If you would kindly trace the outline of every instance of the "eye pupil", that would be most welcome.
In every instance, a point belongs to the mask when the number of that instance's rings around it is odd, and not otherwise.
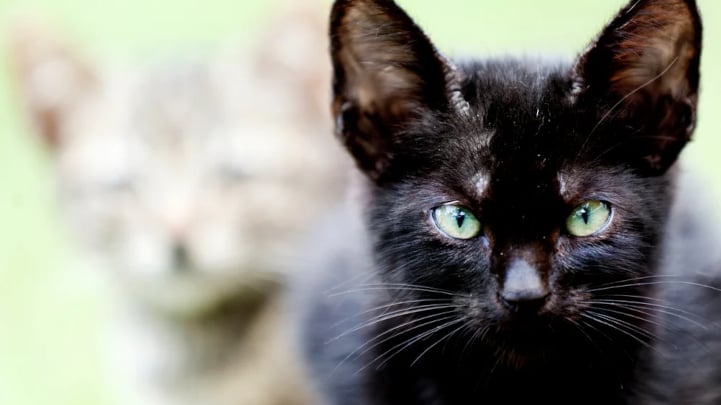
[[[588,224],[589,222],[589,218],[590,216],[588,208],[584,206],[580,211],[580,215],[585,224]]]
[[[463,224],[465,219],[465,215],[463,211],[459,210],[455,212],[455,217],[458,228],[461,228]]]

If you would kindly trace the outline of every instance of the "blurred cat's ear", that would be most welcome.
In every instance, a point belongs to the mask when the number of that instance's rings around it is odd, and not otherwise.
[[[269,97],[273,110],[287,108],[291,114],[298,114],[297,121],[312,123],[315,127],[320,123],[330,122],[328,114],[328,100],[331,72],[331,68],[328,62],[327,5],[323,2],[285,0],[278,2],[278,9],[264,25],[258,36],[258,40],[253,46],[250,55],[243,55],[243,63],[250,61],[253,79],[269,93],[273,94],[288,95],[283,97]],[[326,137],[328,133],[319,133],[318,136]]]
[[[61,142],[62,128],[69,115],[73,112],[83,98],[88,96],[97,86],[97,78],[90,66],[69,46],[64,43],[42,23],[34,19],[24,19],[15,21],[10,31],[9,56],[19,94],[26,107],[33,125],[45,143],[54,148]]]
[[[701,49],[701,22],[694,0],[634,0],[620,12],[579,60],[576,69],[580,94],[591,105],[600,106],[599,125],[609,122],[621,122],[633,133],[615,148],[615,153],[621,153],[623,159],[646,174],[656,175],[664,172],[673,164],[681,150],[690,139],[695,124],[699,79],[699,65]]]
[[[436,50],[430,41],[405,12],[390,0],[337,0],[332,8],[330,29],[331,41],[331,53],[334,71],[333,87],[334,97],[332,108],[336,121],[336,132],[355,159],[359,167],[372,179],[377,181],[382,177],[394,154],[393,145],[399,133],[424,115],[463,108],[456,71]]]

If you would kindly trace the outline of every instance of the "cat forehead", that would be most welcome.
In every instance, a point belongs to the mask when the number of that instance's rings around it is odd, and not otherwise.
[[[237,138],[249,142],[260,136],[282,137],[295,135],[298,131],[292,124],[257,106],[252,100],[258,89],[243,79],[234,77],[219,83],[223,78],[206,65],[191,63],[187,66],[159,66],[123,67],[104,70],[103,82],[98,91],[85,100],[79,112],[72,117],[71,127],[66,129],[70,138],[89,138],[118,136],[130,142],[140,141],[165,146],[193,143],[208,144],[217,139]]]
[[[501,109],[494,118],[499,121],[516,119],[524,116],[538,118],[544,113],[548,113],[573,103],[576,86],[569,62],[565,60],[553,61],[542,59],[504,58],[473,61],[461,65],[466,80],[464,84],[465,97],[486,119],[493,108]]]
[[[590,124],[580,119],[583,112],[574,99],[575,86],[569,63],[560,62],[534,61],[535,65],[525,59],[503,59],[462,64],[466,79],[464,91],[472,112],[469,116],[453,120],[451,136],[462,138],[465,142],[454,142],[457,147],[474,149],[474,153],[482,157],[485,167],[508,166],[523,166],[536,170],[549,166],[560,166],[562,160],[576,158],[585,131]]]

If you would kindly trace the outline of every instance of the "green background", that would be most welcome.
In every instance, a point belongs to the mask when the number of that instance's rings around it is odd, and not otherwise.
[[[93,269],[77,265],[76,253],[57,214],[50,161],[25,123],[22,111],[16,100],[6,57],[6,43],[3,29],[0,44],[0,405],[84,405],[113,403],[105,375],[103,342],[111,330],[109,290]],[[211,49],[232,39],[251,44],[265,16],[272,13],[276,3],[266,0],[114,0],[108,1],[86,0],[52,1],[0,0],[0,21],[3,25],[19,11],[38,11],[63,29],[63,34],[98,59],[142,60],[170,52],[195,52]],[[580,51],[601,28],[624,1],[620,0],[442,0],[399,0],[442,50],[449,55],[524,53],[569,55]],[[701,105],[695,141],[684,153],[685,159],[706,175],[713,190],[719,192],[721,136],[718,130],[721,120],[721,74],[712,73],[721,71],[721,3],[717,0],[699,0],[705,26]]]

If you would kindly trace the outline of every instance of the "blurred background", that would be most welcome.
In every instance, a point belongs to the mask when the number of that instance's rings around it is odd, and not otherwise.
[[[0,41],[0,404],[25,405],[71,405],[114,404],[107,379],[107,368],[104,362],[104,337],[111,323],[108,286],[99,272],[82,264],[79,252],[60,217],[48,153],[29,127],[7,62],[7,41]],[[126,63],[154,58],[162,54],[205,54],[223,45],[252,46],[265,21],[277,10],[277,0],[111,0],[103,2],[91,0],[0,0],[0,22],[4,26],[18,13],[38,12],[87,54],[98,61],[121,60]],[[572,55],[585,47],[625,0],[502,0],[398,0],[446,55],[518,53]],[[707,177],[710,190],[721,191],[721,130],[721,63],[721,1],[698,0],[705,26],[701,97],[697,135],[683,157]]]

